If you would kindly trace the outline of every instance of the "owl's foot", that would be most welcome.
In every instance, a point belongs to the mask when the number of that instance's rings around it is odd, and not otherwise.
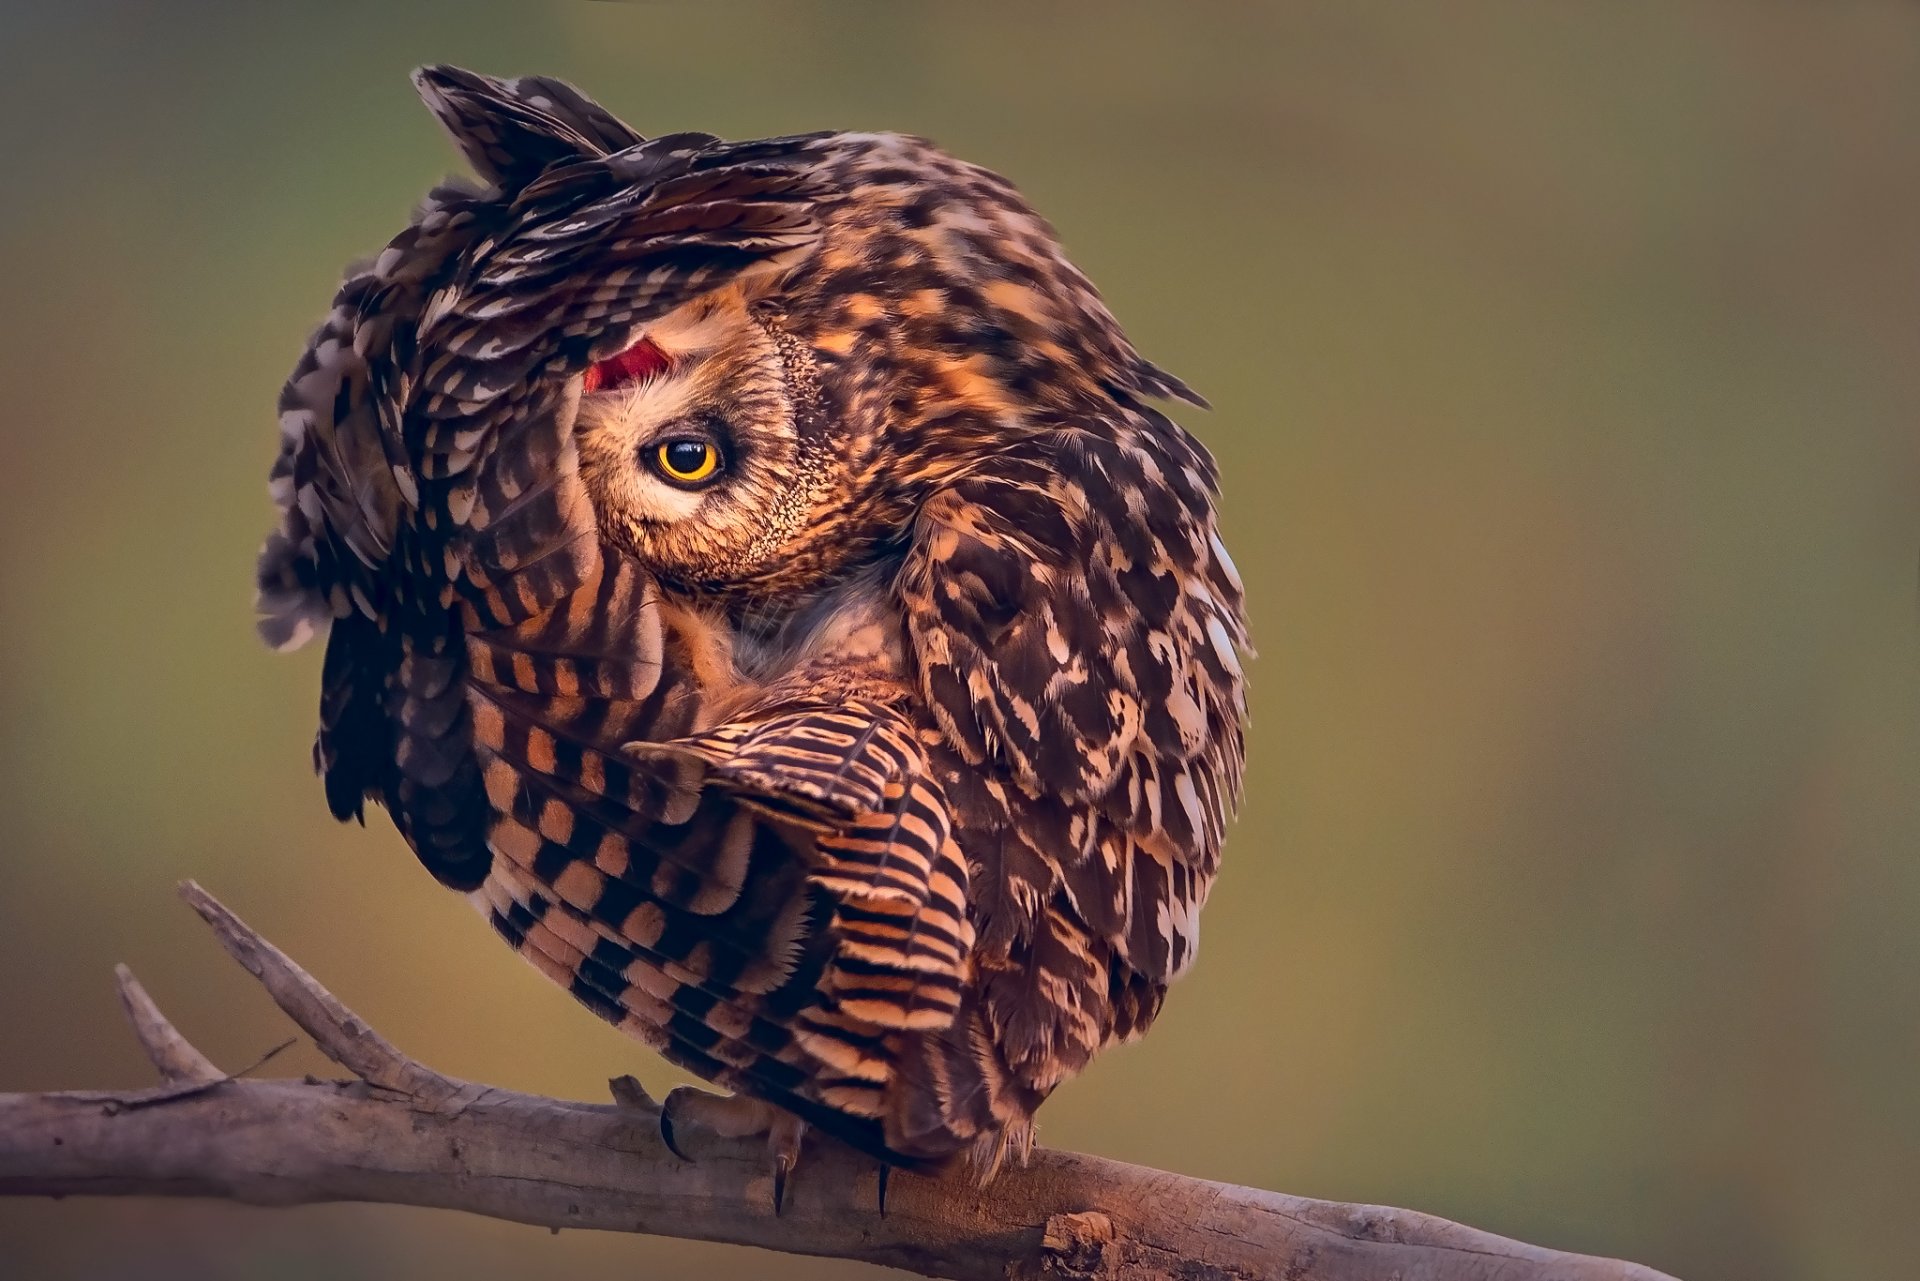
[[[698,1124],[723,1137],[738,1138],[766,1134],[773,1178],[773,1206],[776,1216],[783,1210],[786,1183],[797,1161],[806,1127],[803,1121],[772,1105],[745,1095],[719,1095],[688,1086],[678,1086],[669,1092],[660,1106],[660,1132],[666,1147],[683,1160],[691,1160],[675,1142],[676,1127],[689,1123]]]

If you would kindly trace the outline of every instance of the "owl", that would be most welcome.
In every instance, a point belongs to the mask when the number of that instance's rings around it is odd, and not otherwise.
[[[417,88],[479,176],[439,186],[372,264],[352,269],[284,389],[271,490],[281,514],[258,562],[260,629],[281,650],[325,639],[314,763],[337,819],[381,805],[429,873],[470,900],[512,948],[597,1014],[726,1094],[682,1087],[666,1099],[661,1123],[767,1136],[778,1186],[811,1129],[905,1169],[969,1165],[981,1179],[1029,1150],[1035,1109],[1106,1046],[1141,1036],[1195,953],[1198,923],[1241,783],[1245,713],[1242,587],[1216,529],[1214,462],[1159,406],[1200,397],[1136,352],[1090,282],[1009,182],[914,137],[824,132],[741,143],[690,132],[646,139],[564,83],[435,67],[416,72]]]

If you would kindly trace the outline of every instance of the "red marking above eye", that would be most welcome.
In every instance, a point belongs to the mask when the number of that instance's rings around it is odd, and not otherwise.
[[[583,377],[583,392],[608,391],[648,381],[672,366],[671,358],[648,339],[642,338],[623,352],[588,367]]]

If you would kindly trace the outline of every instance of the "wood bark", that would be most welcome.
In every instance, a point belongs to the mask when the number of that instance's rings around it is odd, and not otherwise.
[[[1044,1149],[982,1190],[959,1176],[937,1180],[893,1172],[880,1210],[880,1168],[870,1159],[826,1142],[809,1145],[776,1216],[765,1145],[683,1128],[674,1137],[692,1160],[678,1160],[660,1140],[657,1107],[629,1077],[616,1080],[611,1104],[564,1101],[451,1079],[405,1056],[195,884],[181,890],[227,948],[319,1048],[353,1075],[345,1080],[260,1080],[224,1075],[174,1029],[124,966],[118,973],[123,1006],[162,1083],[142,1091],[0,1094],[0,1194],[23,1196],[123,1195],[212,1197],[268,1206],[356,1200],[452,1209],[553,1228],[588,1228],[690,1238],[877,1263],[956,1280],[1174,1278],[1192,1281],[1673,1281],[1643,1266],[1531,1246],[1413,1211],[1322,1201],[1206,1181],[1074,1153]]]

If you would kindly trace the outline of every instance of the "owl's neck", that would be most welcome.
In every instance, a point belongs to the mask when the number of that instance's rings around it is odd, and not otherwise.
[[[744,677],[769,686],[798,671],[818,672],[822,665],[855,668],[875,676],[892,676],[904,669],[904,651],[899,633],[898,610],[888,600],[892,564],[878,562],[837,579],[832,585],[803,597],[746,603],[728,612],[734,628],[734,663]]]

